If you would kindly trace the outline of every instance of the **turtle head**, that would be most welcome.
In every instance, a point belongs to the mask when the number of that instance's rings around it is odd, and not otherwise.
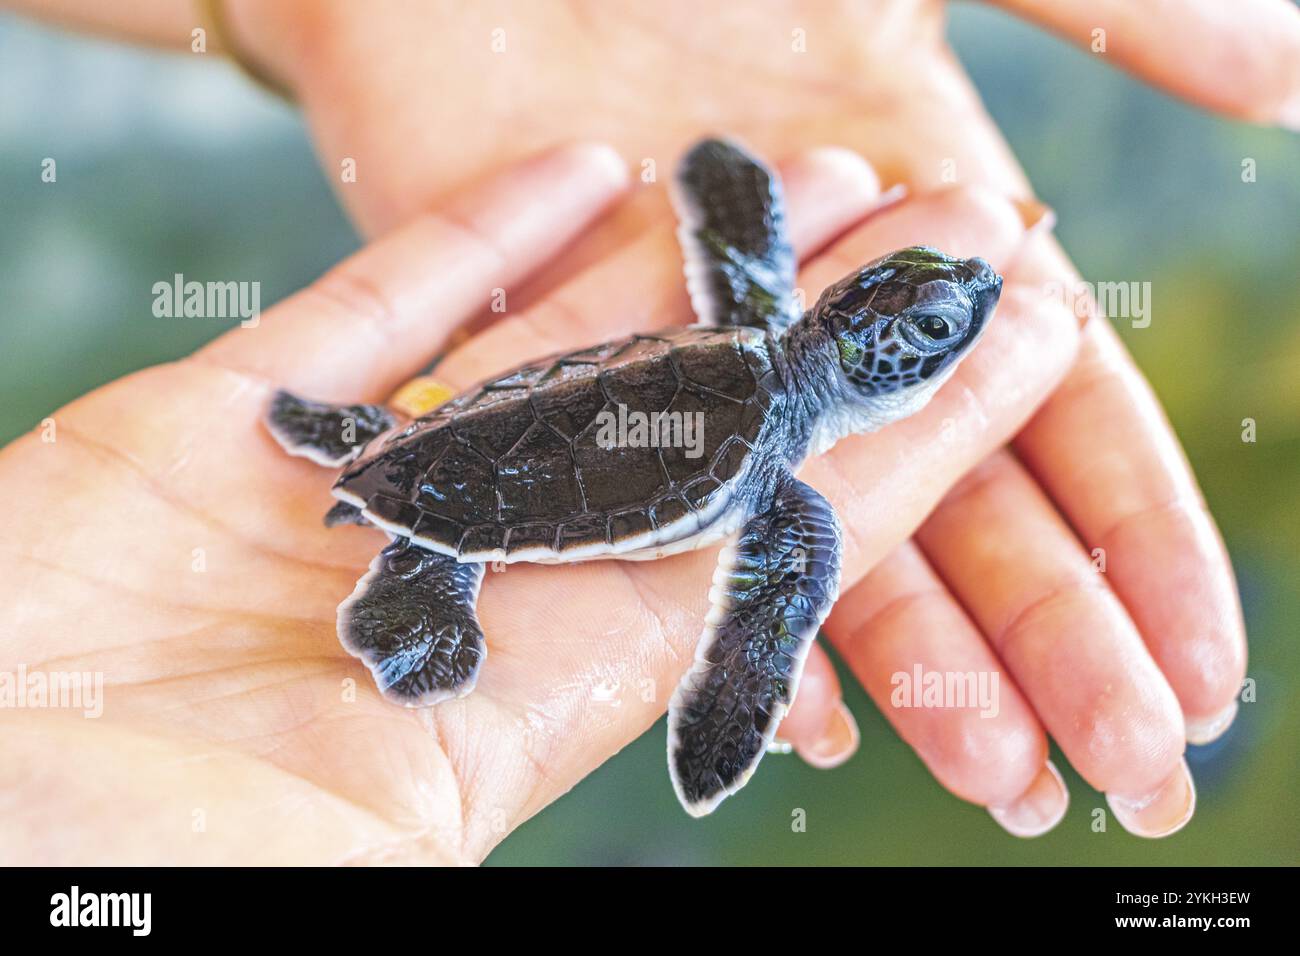
[[[899,418],[920,408],[978,340],[999,298],[1003,280],[985,260],[952,258],[932,248],[917,246],[896,251],[871,263],[824,291],[813,311],[836,345],[840,371],[852,398],[861,398],[879,411],[892,411]]]

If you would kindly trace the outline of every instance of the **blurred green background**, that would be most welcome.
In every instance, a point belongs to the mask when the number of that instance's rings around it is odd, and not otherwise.
[[[1195,820],[1171,840],[1148,842],[1129,836],[1112,820],[1106,833],[1091,832],[1091,812],[1105,800],[1067,769],[1073,805],[1061,827],[1034,842],[1008,838],[986,814],[944,793],[860,691],[847,692],[864,734],[861,750],[845,768],[820,774],[791,757],[770,757],[743,794],[706,821],[693,821],[679,810],[666,776],[662,722],[510,838],[489,863],[830,864],[1293,864],[1300,861],[1295,799],[1300,777],[1296,738],[1300,552],[1300,265],[1300,137],[1210,118],[1141,86],[1066,45],[985,8],[956,7],[948,32],[1041,195],[1060,214],[1058,233],[1088,280],[1152,282],[1153,322],[1144,330],[1118,326],[1166,404],[1223,530],[1237,570],[1251,641],[1250,673],[1259,690],[1226,737],[1189,755],[1201,800]],[[133,370],[183,355],[222,330],[214,321],[159,321],[150,315],[153,282],[171,276],[260,279],[264,307],[312,279],[358,244],[314,162],[305,131],[293,112],[251,88],[227,67],[60,35],[13,19],[0,18],[0,438],[5,443],[78,394]],[[58,188],[40,183],[43,158],[58,159]],[[1241,442],[1241,421],[1258,422],[1258,443]],[[807,811],[807,832],[791,832],[793,808]],[[1257,182],[1241,181],[1245,158],[1256,163]]]

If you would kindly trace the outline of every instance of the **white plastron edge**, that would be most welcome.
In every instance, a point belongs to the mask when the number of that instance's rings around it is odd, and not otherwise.
[[[540,546],[508,554],[502,549],[461,554],[454,548],[440,542],[412,534],[412,530],[376,517],[358,496],[340,488],[332,489],[335,497],[358,508],[370,522],[392,536],[407,538],[420,548],[457,559],[460,563],[517,563],[564,564],[609,557],[627,560],[652,560],[707,546],[736,530],[745,517],[744,508],[731,509],[735,499],[731,491],[739,475],[727,483],[718,497],[704,512],[690,512],[677,521],[613,545],[590,545],[561,552]]]

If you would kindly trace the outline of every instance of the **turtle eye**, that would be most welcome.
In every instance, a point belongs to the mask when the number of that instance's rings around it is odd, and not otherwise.
[[[864,350],[858,343],[846,336],[842,336],[837,339],[837,344],[843,365],[850,367],[855,366],[861,363]]]
[[[918,333],[931,340],[937,342],[951,337],[955,331],[950,321],[944,317],[936,314],[925,314],[912,319],[912,324]]]

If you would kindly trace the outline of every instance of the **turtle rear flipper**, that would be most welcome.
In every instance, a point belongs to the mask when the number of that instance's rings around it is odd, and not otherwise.
[[[799,316],[794,300],[796,258],[787,233],[782,185],[778,177],[754,156],[732,142],[713,139],[701,141],[685,155],[676,173],[673,196],[680,220],[678,234],[685,258],[685,272],[693,306],[701,325],[752,325],[778,335]]]
[[[669,708],[669,765],[674,786],[685,809],[694,816],[703,816],[744,785],[773,740],[780,721],[793,702],[808,650],[838,594],[840,566],[840,527],[828,502],[811,487],[787,476],[769,510],[748,520],[735,547],[723,550],[711,595],[713,605],[694,664],[679,686]]]
[[[384,696],[405,706],[426,706],[470,693],[487,650],[474,608],[485,568],[483,564],[459,563],[454,558],[426,551],[399,537],[377,555],[349,598],[338,608],[338,633],[344,648],[367,664]]]
[[[397,420],[393,414],[381,406],[360,404],[336,405],[304,399],[280,389],[273,397],[266,421],[269,432],[289,454],[307,458],[323,466],[340,467],[355,458],[368,442],[394,426]]]

